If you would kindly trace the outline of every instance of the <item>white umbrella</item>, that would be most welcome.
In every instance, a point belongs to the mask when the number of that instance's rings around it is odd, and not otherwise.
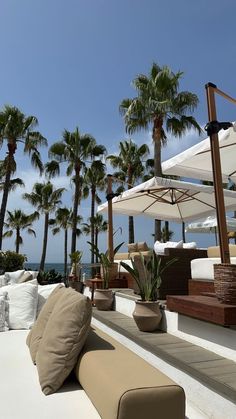
[[[124,192],[120,195],[112,199],[112,207],[113,213],[117,213],[131,215],[144,215],[162,220],[166,220],[176,222],[186,222],[215,213],[215,202],[214,187],[186,182],[177,181],[165,178],[154,177],[146,182]],[[224,190],[225,205],[228,211],[236,209],[236,191]],[[98,207],[98,212],[107,211],[108,206],[107,202]]]
[[[162,163],[162,168],[163,174],[170,175],[176,175],[184,177],[213,181],[213,177],[211,155],[210,139],[208,138],[202,141],[170,159]],[[233,123],[233,127],[219,131],[219,143],[221,163],[222,178],[223,182],[228,182],[229,177],[232,181],[236,182],[236,161],[235,157],[236,151],[236,123]]]
[[[214,216],[210,216],[203,220],[199,220],[191,223],[185,226],[185,232],[200,233],[209,233],[217,231],[217,218]],[[226,222],[227,228],[227,232],[236,231],[236,218],[226,217]]]

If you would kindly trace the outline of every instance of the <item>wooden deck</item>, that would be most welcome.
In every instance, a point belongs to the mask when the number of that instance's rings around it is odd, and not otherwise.
[[[212,352],[167,333],[161,331],[157,331],[152,333],[143,332],[139,331],[133,319],[115,311],[97,311],[95,307],[93,313],[93,317],[117,332],[128,338],[137,344],[171,365],[186,373],[220,395],[235,403],[236,397],[236,363]]]
[[[169,310],[177,312],[191,317],[210,322],[220,325],[225,326],[236,325],[236,305],[232,305],[224,304],[220,303],[214,296],[200,295],[191,295],[187,296],[167,296],[167,307]]]

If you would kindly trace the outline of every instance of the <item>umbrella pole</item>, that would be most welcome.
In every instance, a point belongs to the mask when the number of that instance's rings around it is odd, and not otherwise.
[[[227,233],[226,218],[224,200],[222,177],[219,146],[218,132],[220,128],[217,122],[215,99],[214,93],[217,88],[215,84],[209,83],[205,86],[207,96],[208,112],[209,122],[207,131],[210,138],[211,152],[213,175],[215,195],[216,205],[217,222],[218,224],[219,240],[221,259],[221,263],[230,263],[229,246],[227,238]]]
[[[112,200],[114,196],[112,190],[112,175],[107,175],[107,198],[106,196],[108,203],[108,255],[110,262],[113,262],[114,261],[114,257],[113,238],[113,221],[112,204]]]

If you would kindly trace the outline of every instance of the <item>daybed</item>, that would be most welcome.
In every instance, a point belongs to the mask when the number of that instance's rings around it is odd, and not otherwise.
[[[220,250],[219,246],[212,246],[207,249],[207,257],[198,259],[193,259],[191,262],[191,273],[189,281],[189,294],[194,295],[199,295],[204,292],[214,292],[214,264],[221,263],[220,254]],[[231,263],[236,264],[236,245],[229,244],[230,257]]]
[[[30,333],[29,330],[11,330],[0,333],[0,361],[1,369],[0,392],[1,396],[0,415],[2,419],[98,419],[185,419],[185,398],[183,389],[145,361],[106,334],[97,329],[83,326],[83,315],[76,309],[82,305],[91,314],[91,302],[84,296],[71,289],[66,289],[59,286],[51,293],[41,311]],[[60,342],[68,328],[69,332],[65,339],[66,343],[70,347],[84,329],[88,330],[88,336],[82,351],[76,361],[73,376],[66,380],[60,389],[53,394],[45,396],[41,390],[40,383],[45,394],[52,392],[52,387],[44,383],[49,379],[46,374],[53,364],[53,375],[58,375],[57,365],[69,361],[75,353],[76,346],[65,354],[61,351]],[[80,324],[80,331],[76,333],[71,333],[71,328],[77,327],[76,318]],[[52,356],[58,356],[57,362],[51,361]],[[48,367],[42,371],[42,365],[45,361]],[[36,367],[32,361],[29,355],[36,360]],[[37,352],[32,342],[38,344]],[[38,371],[41,376],[39,385]],[[28,287],[36,286],[28,283]],[[26,343],[26,339],[30,349],[30,353]],[[87,324],[89,313],[85,320]],[[62,372],[67,368],[67,363]],[[60,373],[57,379],[61,378]]]
[[[167,295],[188,295],[188,281],[191,276],[191,266],[190,264],[193,259],[204,258],[208,255],[206,249],[171,247],[163,247],[163,251],[160,255],[162,260],[162,265],[165,265],[169,261],[175,258],[178,259],[163,272],[161,285],[159,291],[159,299],[166,299]],[[115,255],[115,261],[119,263],[122,260],[129,264],[131,263],[130,258],[139,256],[139,252],[129,252]],[[136,285],[124,268],[120,267],[120,276],[128,279],[129,283],[129,287],[137,291]],[[153,251],[149,249],[150,250],[143,250],[142,253],[146,258]]]

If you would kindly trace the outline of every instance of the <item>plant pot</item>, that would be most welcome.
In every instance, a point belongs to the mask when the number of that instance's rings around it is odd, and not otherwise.
[[[223,263],[221,264],[214,264],[214,282],[215,292],[216,296],[221,303],[236,305],[236,264],[229,264]]]
[[[133,313],[133,317],[136,323],[139,330],[142,331],[147,332],[151,332],[157,330],[160,324],[162,316],[159,305],[159,301],[136,301],[135,309]]]
[[[70,275],[68,279],[68,286],[74,289],[78,292],[83,293],[84,285],[76,276]]]
[[[112,309],[113,301],[113,294],[111,289],[96,289],[94,293],[94,298],[93,300],[95,305],[97,309],[103,311],[107,311]]]

